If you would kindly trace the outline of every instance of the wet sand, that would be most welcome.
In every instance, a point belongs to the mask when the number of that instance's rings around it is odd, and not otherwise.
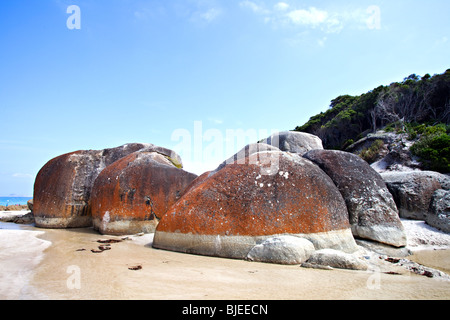
[[[359,299],[450,299],[450,282],[417,275],[402,269],[397,270],[399,274],[385,274],[383,267],[377,270],[365,271],[308,269],[297,266],[285,266],[183,254],[155,249],[151,247],[152,236],[134,237],[130,240],[111,244],[111,249],[100,253],[92,253],[91,249],[98,250],[98,239],[120,239],[120,237],[102,236],[91,229],[77,229],[73,230],[46,230],[38,238],[53,243],[44,252],[44,257],[40,264],[36,267],[25,298],[44,299],[111,299],[210,300],[222,299],[227,300],[256,300]],[[432,263],[447,268],[450,257],[450,250],[427,253],[423,251],[414,257],[426,263],[432,255]],[[139,270],[128,269],[140,266]]]
[[[426,265],[429,267],[437,269],[446,273],[450,275],[450,255],[449,250],[444,250],[437,249],[433,250],[423,250],[415,251],[413,255],[407,258],[420,264]]]
[[[31,228],[17,228],[15,224],[8,224],[0,223],[1,240],[0,243],[0,299],[6,299],[10,300],[17,299],[33,299],[36,295],[32,292],[34,287],[30,286],[30,281],[33,277],[35,270],[42,261],[44,256],[43,252],[52,245],[50,242],[39,239],[39,235],[43,235],[44,231],[36,231]],[[23,229],[30,229],[29,231]]]

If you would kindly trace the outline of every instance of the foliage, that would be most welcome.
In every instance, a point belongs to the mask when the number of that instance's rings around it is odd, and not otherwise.
[[[296,128],[295,130],[315,134],[323,140],[324,147],[328,149],[342,149],[348,145],[347,141],[351,140],[355,141],[369,133],[389,125],[385,130],[389,131],[406,132],[411,140],[416,139],[418,135],[423,134],[424,127],[420,127],[425,123],[441,123],[449,124],[450,120],[450,68],[445,73],[431,76],[427,74],[422,77],[414,74],[407,77],[401,82],[396,82],[386,86],[381,86],[359,96],[342,95],[331,101],[329,109],[313,117],[305,124]]]
[[[342,149],[346,149],[347,148],[353,144],[354,144],[355,141],[353,139],[349,139],[343,144]]]
[[[362,159],[366,161],[370,164],[374,163],[377,159],[376,159],[381,149],[383,148],[384,144],[383,140],[377,140],[373,142],[373,144],[368,148],[366,148],[361,151],[359,155]]]
[[[165,156],[176,168],[181,169],[183,168],[182,162],[181,164],[176,158],[168,157],[170,156]]]
[[[450,173],[450,136],[448,133],[449,126],[442,124],[434,126],[429,126],[425,128],[420,138],[410,149],[413,154],[419,157],[426,169],[437,171],[443,173]]]

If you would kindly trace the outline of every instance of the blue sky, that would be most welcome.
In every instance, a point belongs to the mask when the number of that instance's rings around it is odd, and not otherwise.
[[[352,1],[191,0],[3,0],[0,8],[0,195],[32,195],[34,179],[40,168],[50,159],[61,154],[82,149],[100,149],[117,146],[130,142],[146,142],[174,149],[182,155],[186,169],[198,174],[211,169],[246,144],[265,137],[273,131],[290,130],[305,123],[311,116],[327,109],[331,100],[342,94],[361,94],[378,86],[401,80],[411,74],[442,73],[450,67],[450,44],[449,1]],[[78,15],[73,11],[66,12],[70,5],[76,5],[80,10]],[[67,26],[80,21],[80,29],[71,29]]]

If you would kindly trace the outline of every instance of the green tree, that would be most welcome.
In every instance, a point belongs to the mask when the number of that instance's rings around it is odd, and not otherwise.
[[[420,158],[425,168],[431,170],[443,173],[450,173],[450,135],[447,134],[446,125],[439,125],[426,128],[425,132],[421,137],[411,148],[412,153]]]

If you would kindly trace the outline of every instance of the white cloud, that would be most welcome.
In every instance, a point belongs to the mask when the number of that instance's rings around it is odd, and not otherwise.
[[[183,4],[178,3],[178,10],[183,14],[188,17],[191,22],[198,23],[202,25],[211,23],[215,21],[222,16],[224,12],[223,7],[219,5],[216,1],[208,0],[192,0],[190,1],[183,1],[182,0]]]
[[[153,2],[139,2],[134,8],[134,13],[133,11],[134,17],[136,22],[143,22],[148,21],[157,17],[166,16],[168,12],[166,7],[163,6]]]
[[[243,1],[238,4],[242,7],[247,8],[251,10],[255,13],[260,14],[270,14],[270,11],[266,9],[262,6],[258,5],[255,3],[251,1],[245,0],[247,1]]]
[[[203,13],[200,13],[200,18],[207,21],[207,22],[211,22],[220,16],[222,11],[220,9],[214,8],[212,8]]]
[[[441,45],[446,44],[448,41],[449,40],[448,37],[445,36],[441,38],[436,41],[436,44]]]
[[[155,18],[166,18],[168,19],[173,16],[178,19],[188,21],[195,24],[203,25],[208,24],[218,19],[224,12],[223,7],[219,5],[217,1],[209,0],[191,0],[187,1],[166,1],[162,4],[157,1],[144,1],[137,5],[133,12],[135,21],[139,22]]]
[[[320,29],[326,33],[339,33],[343,29],[344,25],[342,17],[335,13],[330,13],[326,11],[312,7],[307,10],[298,10],[290,11],[287,15],[289,19],[293,24],[297,25],[301,25],[307,27],[315,28],[320,27]]]
[[[324,38],[319,39],[317,42],[320,47],[324,47],[325,45],[325,43],[327,39],[327,37],[322,37]]]
[[[256,14],[264,14],[264,23],[271,23],[275,28],[293,26],[304,30],[313,29],[318,29],[327,34],[340,33],[346,27],[350,27],[362,30],[369,30],[371,25],[368,24],[368,19],[374,19],[379,23],[379,14],[381,10],[378,6],[375,12],[372,6],[366,9],[364,8],[343,9],[339,11],[331,11],[324,9],[313,7],[306,8],[296,7],[285,2],[279,2],[274,5],[272,10],[268,10],[263,6],[251,1],[248,0],[240,2],[240,6],[249,9]]]
[[[223,124],[225,122],[221,119],[217,118],[209,117],[208,120],[213,123],[219,125],[219,124]]]
[[[276,4],[275,3],[274,8],[279,11],[284,11],[288,9],[290,7],[289,4],[288,4],[284,2],[280,2]]]
[[[336,16],[332,17],[330,17],[326,22],[323,27],[323,30],[327,33],[337,33],[341,32],[344,27],[344,23],[343,20]]]
[[[328,12],[311,7],[307,10],[295,10],[288,12],[287,17],[295,24],[300,24],[305,25],[316,26],[323,23],[327,20],[329,15]]]

